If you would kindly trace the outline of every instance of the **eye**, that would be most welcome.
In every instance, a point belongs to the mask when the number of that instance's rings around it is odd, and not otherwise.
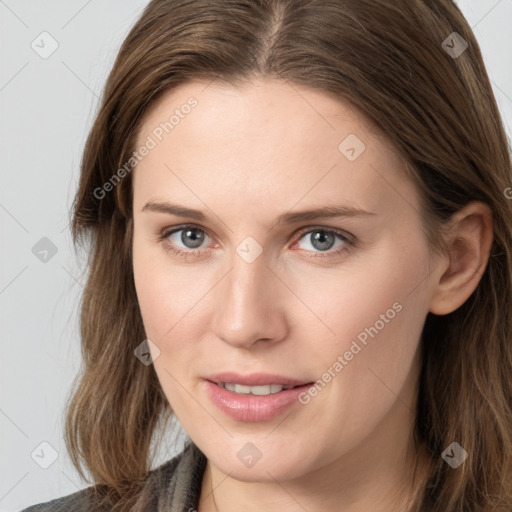
[[[208,236],[205,231],[197,227],[190,225],[178,226],[174,228],[165,230],[162,233],[160,238],[166,249],[180,255],[196,255],[201,252],[200,246]],[[180,243],[184,245],[184,250],[179,245]]]
[[[317,227],[302,230],[298,235],[301,237],[294,245],[298,244],[301,240],[305,239],[309,245],[305,250],[311,253],[308,257],[313,257],[324,258],[336,256],[348,250],[355,245],[355,239],[353,236],[332,228]],[[200,256],[204,248],[200,247],[208,237],[206,231],[193,225],[183,225],[165,229],[159,236],[159,241],[163,243],[165,249],[178,255],[183,256]],[[339,242],[338,247],[332,250],[337,241]]]
[[[299,233],[300,239],[297,244],[304,239],[309,246],[304,250],[313,251],[310,257],[328,257],[340,254],[344,252],[354,245],[354,241],[353,237],[338,230],[330,228],[317,227],[316,228],[304,230]],[[335,246],[337,239],[340,243],[335,250],[330,250]],[[323,253],[329,253],[324,256],[323,254],[318,254],[318,252]]]

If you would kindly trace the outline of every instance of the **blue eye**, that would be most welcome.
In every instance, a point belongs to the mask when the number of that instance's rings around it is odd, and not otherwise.
[[[165,243],[165,248],[179,255],[194,256],[201,252],[201,250],[196,248],[204,241],[206,235],[205,231],[194,226],[180,226],[173,229],[163,232],[161,237],[163,242],[168,242],[171,236],[181,232],[181,236],[178,237],[181,243],[185,245],[185,250],[179,247],[176,247],[176,242],[171,240],[171,243]],[[186,247],[189,242],[191,247]]]
[[[309,256],[311,257],[327,257],[334,255],[337,255],[345,251],[350,247],[354,245],[352,238],[342,233],[341,231],[330,228],[317,228],[309,229],[300,233],[301,238],[298,240],[306,239],[309,243],[311,247],[321,253],[329,253],[325,256],[322,254],[315,253]],[[341,247],[331,251],[337,240],[341,242]]]
[[[294,245],[301,241],[307,234],[309,236],[308,240],[312,249],[305,249],[312,254],[308,257],[317,258],[326,258],[336,256],[350,249],[355,244],[353,236],[332,228],[317,227],[303,230],[299,233],[300,238]],[[204,230],[193,225],[183,225],[171,228],[167,228],[159,235],[159,239],[164,245],[165,249],[174,253],[180,256],[197,256],[201,255],[204,249],[200,247],[204,242],[206,238],[210,238]],[[337,241],[341,242],[341,246],[331,250]],[[183,244],[185,247],[179,247],[178,243]],[[173,236],[182,233],[173,240]]]

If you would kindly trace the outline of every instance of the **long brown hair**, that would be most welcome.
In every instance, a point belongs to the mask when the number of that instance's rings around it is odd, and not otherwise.
[[[450,0],[154,0],[149,3],[123,43],[107,81],[97,116],[86,142],[73,212],[72,231],[75,246],[88,244],[88,275],[81,305],[81,341],[84,367],[67,404],[65,439],[73,463],[83,478],[82,463],[115,510],[145,510],[141,489],[152,462],[151,441],[173,415],[152,365],[144,366],[134,355],[135,348],[146,338],[135,291],[131,255],[132,231],[132,180],[129,172],[101,199],[97,191],[131,158],[142,117],[165,92],[194,79],[218,80],[235,86],[262,77],[314,88],[351,103],[384,134],[404,158],[406,172],[414,179],[422,198],[422,219],[431,249],[444,250],[441,226],[470,201],[483,201],[492,209],[494,235],[489,262],[474,293],[459,309],[443,317],[428,313],[421,340],[422,360],[414,438],[432,457],[432,471],[414,506],[415,512],[512,511],[512,203],[504,192],[512,183],[510,148],[477,41],[458,7]],[[465,449],[469,456],[459,468],[453,470],[440,455],[454,441]],[[450,54],[457,32],[469,46],[459,55]]]

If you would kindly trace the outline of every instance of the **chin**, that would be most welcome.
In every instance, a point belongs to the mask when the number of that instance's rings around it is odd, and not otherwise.
[[[250,466],[251,461],[244,462],[243,452],[239,459],[237,454],[241,451],[238,447],[239,444],[243,447],[246,443],[240,443],[235,442],[236,447],[236,453],[234,457],[227,456],[228,450],[221,448],[221,452],[208,459],[214,465],[225,474],[237,480],[247,482],[275,482],[275,480],[282,481],[299,478],[307,472],[305,465],[304,455],[290,452],[285,453],[286,448],[284,446],[279,450],[267,449],[271,453],[266,458],[264,452],[259,459]]]

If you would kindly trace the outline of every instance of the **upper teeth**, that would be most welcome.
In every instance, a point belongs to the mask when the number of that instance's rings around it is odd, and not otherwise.
[[[249,386],[233,383],[218,383],[219,386],[236,393],[243,394],[264,395],[268,395],[272,393],[276,393],[280,392],[285,389],[288,389],[293,386],[284,386],[275,384],[255,386]]]

